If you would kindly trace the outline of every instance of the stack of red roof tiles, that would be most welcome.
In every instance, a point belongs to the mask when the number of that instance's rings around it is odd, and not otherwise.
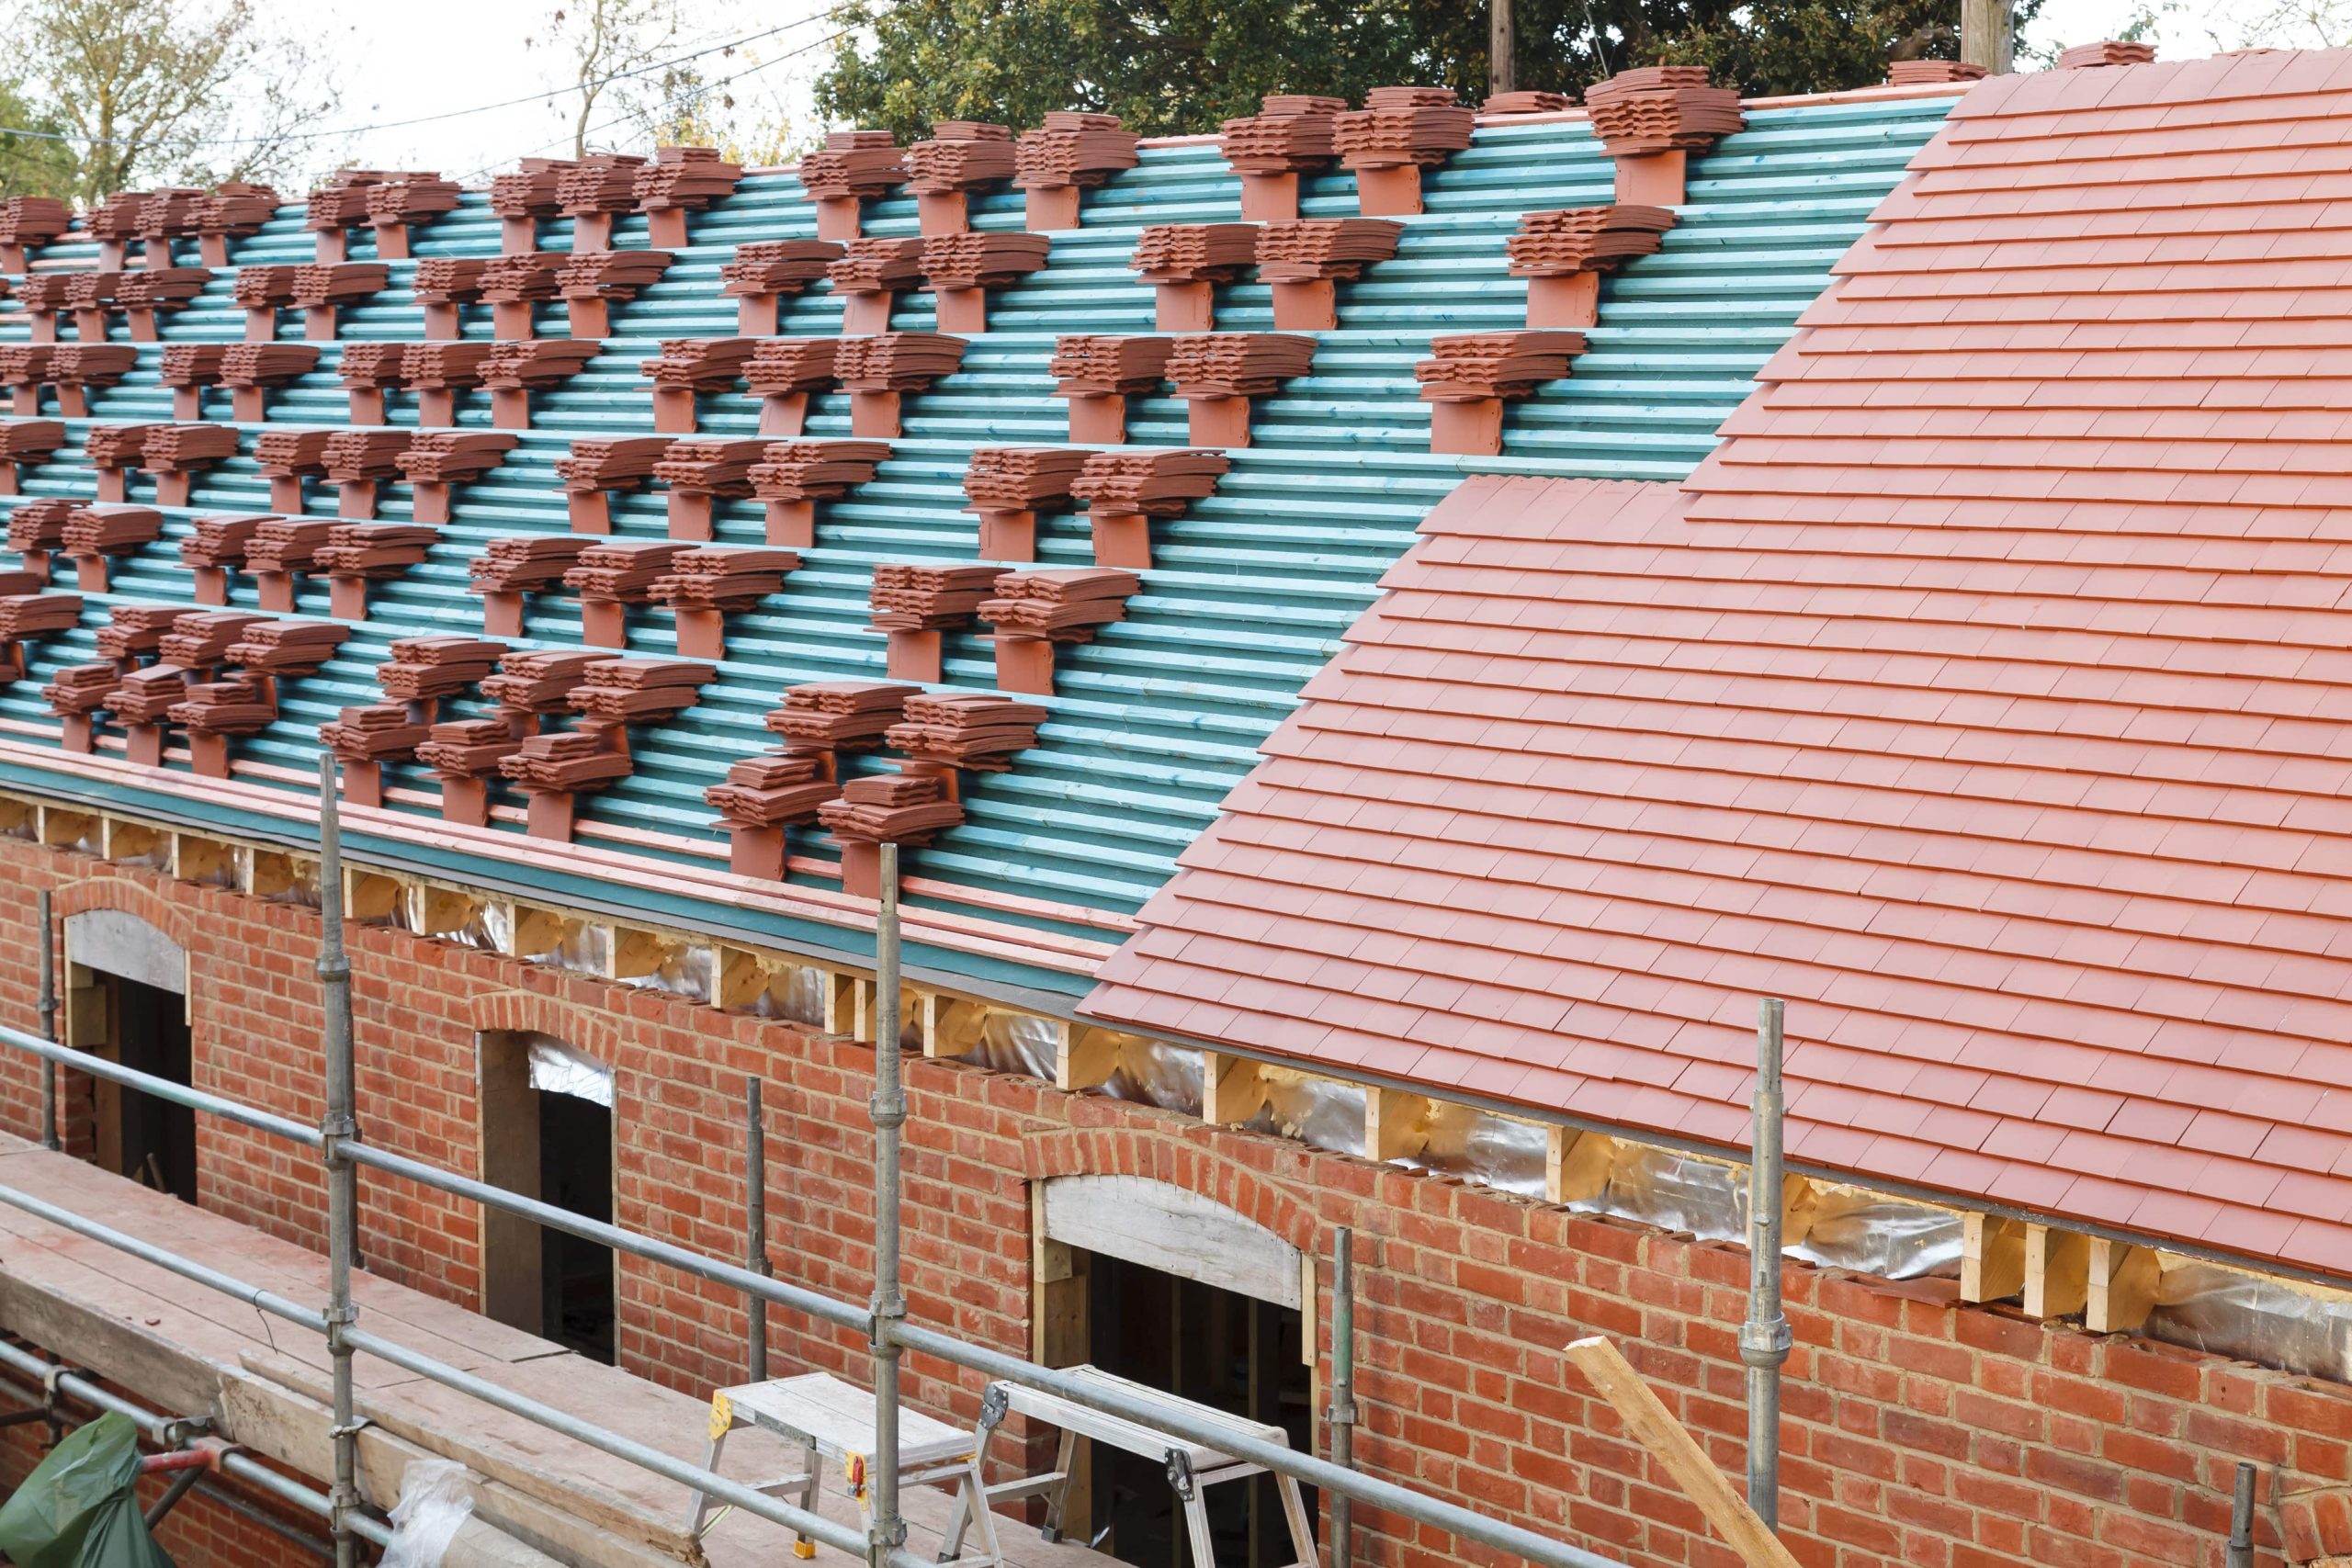
[[[1359,278],[1364,266],[1394,257],[1404,226],[1385,220],[1359,218],[1303,220],[1268,223],[1256,232],[1255,257],[1259,279],[1270,285],[1275,329],[1285,332],[1330,331],[1338,326],[1336,283]]]
[[[1241,186],[1240,216],[1247,221],[1281,221],[1298,218],[1298,175],[1320,171],[1337,157],[1333,138],[1334,120],[1349,107],[1344,98],[1306,95],[1276,95],[1264,97],[1260,115],[1223,121],[1219,139],[1221,151]]]
[[[823,147],[803,157],[795,172],[817,210],[817,231],[819,239],[842,243],[859,237],[862,200],[881,196],[907,182],[908,157],[888,130],[852,130],[831,132]]]
[[[1165,333],[1214,331],[1214,285],[1236,281],[1255,265],[1259,227],[1249,223],[1182,223],[1151,225],[1142,230],[1129,265],[1155,288],[1155,330]]]
[[[725,162],[718,149],[706,147],[665,146],[658,148],[652,163],[639,167],[632,186],[637,209],[649,216],[650,243],[657,248],[679,248],[687,244],[687,214],[701,210],[732,194],[743,173],[740,165]]]
[[[1047,112],[1040,128],[1023,133],[1015,142],[1016,186],[1024,191],[1026,228],[1042,232],[1078,228],[1082,190],[1102,185],[1118,172],[1138,166],[1137,138],[1114,115],[1072,111]]]
[[[808,286],[826,277],[828,265],[843,254],[843,245],[828,241],[784,240],[746,242],[737,246],[730,259],[721,266],[722,294],[738,299],[738,331],[747,337],[772,337],[779,331],[781,298],[802,292]]]
[[[1013,562],[1034,561],[1036,515],[1039,511],[1057,512],[1067,509],[1071,498],[1070,487],[1089,455],[1081,449],[983,447],[974,449],[963,479],[963,490],[979,521],[978,554],[985,559]]]
[[[1125,399],[1150,393],[1166,378],[1167,365],[1176,340],[1170,337],[1080,334],[1058,336],[1047,373],[1057,378],[1054,395],[1069,400],[1069,439],[1096,445],[1118,445],[1125,440]]]
[[[907,148],[908,187],[918,195],[919,231],[926,236],[960,232],[968,228],[968,197],[972,191],[1012,180],[1019,171],[1010,126],[993,123],[958,120],[937,122],[931,139]]]
[[[1332,125],[1333,145],[1344,164],[1357,173],[1360,211],[1367,216],[1410,215],[1423,210],[1423,171],[1442,164],[1452,153],[1469,148],[1476,117],[1468,107],[1459,105],[1451,88],[1393,86],[1371,89],[1364,108],[1337,114]]]
[[[755,495],[765,506],[765,542],[777,546],[806,547],[815,545],[815,502],[840,496],[873,479],[877,465],[891,455],[888,443],[851,439],[779,441],[767,446],[748,474]]]
[[[1046,235],[1008,231],[967,232],[933,236],[922,241],[921,269],[925,283],[935,294],[936,323],[942,332],[953,333],[978,333],[987,331],[987,290],[1004,288],[1046,266],[1051,241]]]

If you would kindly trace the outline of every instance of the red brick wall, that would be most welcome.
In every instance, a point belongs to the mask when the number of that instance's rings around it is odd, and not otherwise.
[[[909,1062],[909,1295],[915,1318],[1016,1353],[1028,1348],[1029,1183],[1062,1174],[1148,1175],[1215,1197],[1320,1257],[1341,1224],[1360,1237],[1362,1457],[1368,1467],[1642,1564],[1736,1568],[1566,1363],[1559,1348],[1583,1333],[1610,1333],[1727,1470],[1738,1471],[1744,1420],[1735,1332],[1744,1308],[1745,1254],[1136,1107],[949,1064]],[[1797,1342],[1785,1387],[1783,1522],[1808,1568],[2219,1565],[2234,1461],[2265,1465],[2264,1495],[2342,1483],[2352,1472],[2352,1390],[1954,1303],[1949,1284],[1893,1285],[1791,1266],[1785,1279]],[[476,1169],[475,1032],[531,1028],[564,1038],[616,1065],[621,1223],[730,1259],[741,1256],[741,1078],[767,1082],[771,1241],[780,1274],[849,1302],[867,1298],[871,1255],[869,1049],[798,1030],[378,929],[353,931],[363,1126],[370,1140],[470,1173]],[[315,915],[10,841],[0,845],[0,886],[54,886],[60,914],[107,903],[141,911],[192,947],[200,1083],[306,1120],[317,1116]],[[623,1363],[695,1393],[741,1373],[742,1309],[726,1292],[634,1261],[623,1266]],[[364,1247],[371,1268],[466,1302],[477,1287],[477,1220],[469,1206],[369,1175],[364,1183]],[[315,1245],[321,1189],[310,1158],[206,1120],[201,1174],[206,1205]],[[31,1021],[33,961],[28,897],[0,897],[0,1017]],[[858,1336],[808,1330],[781,1309],[773,1314],[777,1366],[862,1370]],[[1372,1561],[1417,1565],[1459,1561],[1450,1542],[1377,1517]],[[948,1368],[912,1358],[913,1392],[934,1409],[968,1418],[978,1393]],[[29,1074],[0,1063],[0,1118],[31,1127]]]

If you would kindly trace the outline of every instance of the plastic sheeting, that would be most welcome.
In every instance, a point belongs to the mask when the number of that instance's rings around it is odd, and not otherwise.
[[[0,1552],[19,1568],[173,1568],[172,1560],[153,1542],[143,1519],[135,1489],[139,1461],[137,1427],[127,1415],[109,1411],[64,1438],[0,1506]]]
[[[1815,1186],[1813,1213],[1803,1240],[1785,1248],[1790,1255],[1818,1265],[1898,1280],[1956,1275],[1961,1266],[1964,1226],[1959,1213],[1844,1186]]]
[[[1419,1154],[1408,1162],[1442,1174],[1466,1178],[1506,1191],[1539,1198],[1546,1196],[1549,1134],[1543,1125],[1497,1115],[1452,1102],[1430,1100],[1417,1124],[1422,1138]]]
[[[452,1461],[412,1461],[401,1476],[401,1497],[389,1515],[396,1529],[380,1562],[380,1568],[442,1568],[450,1545],[473,1509],[466,1467]]]
[[[715,950],[708,944],[680,941],[660,942],[656,962],[638,974],[617,976],[619,983],[707,1005],[713,997],[717,963]]]
[[[584,1052],[546,1035],[533,1033],[526,1036],[526,1057],[531,1088],[586,1100],[608,1109],[614,1105],[613,1070]]]
[[[1363,1153],[1366,1090],[1362,1087],[1271,1065],[1259,1068],[1266,1097],[1257,1113],[1242,1125],[1248,1130],[1284,1136],[1323,1150],[1356,1155]]]
[[[976,1047],[963,1059],[990,1070],[1022,1074],[1051,1083],[1057,1082],[1059,1028],[1046,1019],[990,1008]]]
[[[813,1028],[821,1028],[824,1022],[825,971],[808,965],[784,964],[766,968],[764,988],[753,998],[747,1010],[757,1016],[791,1021]]]
[[[2352,1300],[2314,1295],[2279,1281],[2186,1258],[2161,1257],[2158,1301],[2143,1329],[2152,1337],[2297,1374],[2352,1382]]]
[[[1105,1097],[1198,1117],[1205,1104],[1204,1085],[1204,1055],[1200,1050],[1166,1044],[1139,1037],[1130,1037],[1121,1045],[1117,1067],[1100,1089]]]

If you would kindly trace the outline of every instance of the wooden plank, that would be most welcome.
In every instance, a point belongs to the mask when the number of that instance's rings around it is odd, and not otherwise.
[[[1566,1355],[1611,1404],[1631,1433],[1643,1444],[1748,1568],[1799,1568],[1796,1558],[1764,1525],[1725,1477],[1607,1338],[1593,1336],[1567,1345]]]
[[[1073,1025],[1064,1021],[1053,1021],[1057,1032],[1056,1086],[1062,1090],[1075,1092],[1096,1087],[1108,1080],[1116,1067],[1123,1037],[1117,1032]]]
[[[1604,1134],[1556,1126],[1548,1129],[1546,1157],[1546,1198],[1554,1204],[1597,1201],[1606,1188],[1616,1152],[1615,1139]]]
[[[714,1004],[723,1009],[737,1010],[752,1007],[768,987],[768,974],[758,954],[748,949],[722,945],[717,949]]]
[[[967,1055],[980,1043],[987,1019],[987,1005],[979,1001],[945,993],[926,991],[920,993],[919,1009],[925,1056],[936,1058],[950,1058]]]
[[[2161,1270],[2157,1255],[2152,1248],[2091,1236],[2086,1247],[2086,1327],[2093,1332],[2127,1332],[2143,1326],[2156,1303]]]
[[[172,873],[175,879],[189,882],[215,882],[232,871],[236,858],[233,846],[222,841],[187,833],[175,834],[173,843]]]
[[[2026,1279],[2025,1223],[1971,1212],[1963,1215],[1963,1251],[1960,1297],[1965,1302],[1981,1303],[2006,1299],[2021,1293]]]
[[[59,807],[44,806],[40,808],[38,833],[40,842],[48,847],[69,847],[78,844],[89,835],[95,825],[95,818],[88,814],[71,811]]]
[[[1272,1232],[1214,1201],[1170,1184],[1127,1176],[1071,1176],[1044,1183],[1044,1231],[1048,1238],[1294,1309],[1302,1307],[1300,1252]]]
[[[1429,1097],[1412,1091],[1368,1088],[1365,1096],[1364,1153],[1367,1157],[1383,1163],[1419,1155],[1427,1142],[1426,1119]]]
[[[2022,1303],[2025,1314],[2037,1319],[2064,1316],[2083,1310],[2087,1301],[2088,1260],[2087,1238],[2078,1234],[2057,1231],[2049,1226],[2029,1224],[2025,1230]]]

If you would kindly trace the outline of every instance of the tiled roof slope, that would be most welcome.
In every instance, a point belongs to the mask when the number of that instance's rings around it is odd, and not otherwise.
[[[1157,534],[1155,564],[1124,621],[1063,656],[1041,741],[1004,773],[967,775],[966,824],[907,856],[910,909],[987,925],[967,949],[910,951],[910,964],[1077,994],[1200,830],[1412,539],[1415,525],[1470,467],[1668,479],[1687,474],[1945,110],[1954,95],[1894,94],[1751,107],[1746,130],[1692,159],[1688,204],[1661,250],[1612,275],[1574,377],[1512,408],[1501,460],[1432,456],[1413,369],[1435,333],[1520,325],[1526,286],[1506,273],[1505,241],[1523,211],[1608,201],[1613,170],[1581,118],[1489,122],[1431,177],[1396,256],[1340,290],[1340,330],[1321,333],[1314,374],[1258,402],[1253,438],[1212,496]],[[662,875],[622,877],[562,851],[493,868],[510,882],[572,871],[582,890],[619,879],[630,899],[659,895],[669,919],[715,920],[854,950],[856,910],[841,907],[828,837],[797,834],[788,892],[835,900],[836,925],[794,924],[729,903],[724,842],[701,795],[735,761],[775,743],[760,720],[789,683],[881,674],[884,639],[865,627],[867,581],[876,560],[972,560],[978,534],[959,481],[975,446],[1065,443],[1066,412],[1046,371],[1057,333],[1150,331],[1154,297],[1126,261],[1145,224],[1234,220],[1238,188],[1212,143],[1146,145],[1141,164],[1086,197],[1080,230],[1056,234],[1047,267],[997,293],[958,372],[907,403],[906,434],[872,483],[824,509],[816,543],[781,591],[731,621],[727,660],[697,705],[638,737],[634,775],[582,803],[582,848],[652,858],[695,874],[700,905]],[[294,683],[273,729],[236,748],[245,783],[309,791],[319,725],[345,705],[379,700],[372,674],[390,639],[423,632],[480,632],[482,604],[466,592],[466,564],[492,536],[568,530],[551,465],[573,437],[650,434],[651,402],[637,366],[670,336],[734,336],[737,314],[718,276],[740,242],[813,236],[813,210],[789,175],[755,175],[701,217],[666,276],[613,312],[613,335],[582,376],[533,400],[533,429],[485,481],[459,488],[455,515],[424,566],[374,588],[364,622],[318,676]],[[191,507],[166,509],[163,539],[123,563],[111,595],[90,595],[81,631],[40,643],[29,678],[0,692],[0,741],[48,746],[58,729],[37,694],[59,665],[91,660],[93,633],[115,601],[186,602],[190,581],[175,552],[193,515],[266,509],[247,426],[246,455],[201,476]],[[390,288],[341,316],[347,340],[417,341],[410,262],[390,262]],[[345,423],[334,344],[314,373],[269,402],[270,426]],[[498,220],[470,193],[458,211],[416,231],[417,256],[494,254]],[[142,345],[138,371],[92,401],[98,423],[169,418],[155,345]],[[193,308],[166,318],[165,340],[235,340],[243,324],[222,270]],[[313,243],[295,206],[231,253],[240,265],[305,261]],[[91,495],[77,420],[66,450],[28,479],[28,495]],[[150,780],[186,808],[243,814],[176,771],[143,770],[119,798],[129,808]],[[1184,445],[1184,404],[1154,397],[1130,413],[1136,446]],[[1218,289],[1219,330],[1269,329],[1270,290],[1249,282]],[[786,335],[838,332],[842,300],[822,285],[786,303]],[[575,601],[537,600],[521,646],[567,646],[580,636]],[[406,764],[390,771],[392,809],[435,831],[431,777]],[[1040,524],[1041,565],[1091,561],[1083,515]],[[961,635],[945,650],[949,685],[993,687],[989,645]],[[740,393],[704,400],[704,434],[752,435],[757,401]],[[1306,182],[1306,216],[1353,215],[1355,181],[1342,172]],[[662,537],[663,501],[658,490],[616,502],[622,536]],[[906,195],[866,204],[865,233],[913,235],[917,203]],[[1020,229],[1022,194],[1003,190],[974,199],[977,228]],[[758,505],[722,504],[719,542],[758,543]],[[77,234],[35,257],[40,268],[94,266],[96,250]],[[634,621],[631,654],[672,652],[670,616]],[[932,327],[932,295],[906,293],[892,321],[901,331]],[[810,434],[848,434],[847,397],[813,408]],[[487,863],[442,847],[435,870],[484,875]],[[623,217],[613,243],[645,248],[645,220]],[[487,395],[466,393],[461,423],[487,423]],[[302,615],[328,613],[322,583],[303,592]],[[407,489],[393,488],[380,515],[406,519]],[[55,783],[9,762],[0,783]],[[490,335],[489,310],[469,310],[468,336]],[[561,249],[570,225],[552,221],[540,243]],[[352,256],[373,259],[367,231],[353,231]]]
[[[2352,348],[2343,234],[2352,199],[2352,54],[2328,51],[2007,77],[1973,89],[1688,486],[1476,479],[1439,508],[1369,614],[1084,1005],[1093,1013],[1730,1145],[1744,1139],[1756,997],[1789,998],[1792,1153],[1817,1165],[2344,1275],[2352,1266],[2352,388],[2332,358]]]

